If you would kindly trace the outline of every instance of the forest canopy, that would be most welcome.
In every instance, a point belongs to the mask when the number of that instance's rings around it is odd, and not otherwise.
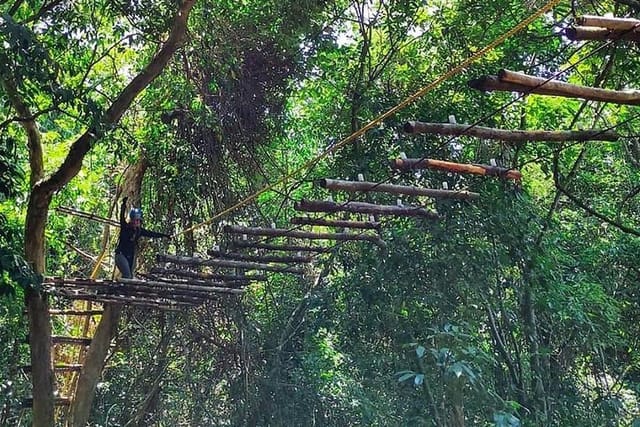
[[[359,0],[341,1],[79,0],[0,1],[0,339],[0,425],[266,425],[587,426],[640,425],[640,267],[640,54],[640,3],[634,0],[576,2]],[[139,241],[134,279],[121,279],[115,265],[121,202],[143,209],[143,226],[172,238]]]

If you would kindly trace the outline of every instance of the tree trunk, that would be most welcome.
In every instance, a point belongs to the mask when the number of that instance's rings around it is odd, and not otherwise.
[[[450,407],[448,419],[448,425],[452,427],[465,427],[464,406],[464,381],[458,378],[450,380],[446,387],[446,394],[451,406]]]
[[[71,406],[68,415],[67,425],[81,427],[87,424],[98,381],[102,372],[111,341],[117,331],[117,326],[120,316],[121,306],[108,304],[104,306],[104,311],[84,360],[84,366],[79,376]],[[134,167],[127,169],[124,176],[122,189],[119,194],[131,195],[134,202],[140,202],[140,191],[143,177],[148,165],[146,158],[142,157]]]
[[[54,422],[54,412],[55,402],[54,398],[55,380],[52,364],[51,341],[51,329],[49,307],[46,295],[38,290],[31,288],[26,291],[26,303],[29,319],[29,336],[31,367],[32,365],[33,426],[52,426]],[[29,201],[25,229],[25,259],[30,262],[35,272],[41,274],[45,272],[45,226],[47,219],[48,207],[51,199],[50,195],[38,193],[34,190]]]
[[[121,306],[109,304],[105,306],[100,322],[97,328],[86,356],[76,389],[75,395],[69,413],[69,418],[66,425],[82,427],[86,425],[95,394],[95,388],[97,384],[97,380],[101,375],[104,365],[105,358],[107,354],[111,340],[117,330],[117,326],[120,316]]]

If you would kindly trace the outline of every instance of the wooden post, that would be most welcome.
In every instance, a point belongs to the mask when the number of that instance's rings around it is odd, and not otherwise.
[[[367,192],[371,191],[376,192],[381,192],[399,195],[397,194],[416,196],[424,196],[436,198],[463,199],[474,199],[479,197],[479,194],[461,190],[460,191],[450,190],[431,189],[411,186],[396,185],[371,182],[358,182],[327,179],[322,179],[317,181],[320,186],[331,190],[340,190],[350,192],[356,192],[358,191]]]
[[[224,232],[232,234],[244,234],[258,236],[281,237],[287,237],[304,239],[317,240],[356,241],[369,241],[381,247],[386,247],[386,243],[376,235],[367,234],[335,233],[317,233],[294,230],[261,228],[253,227],[245,227],[228,225],[224,227]],[[330,204],[333,202],[325,202]]]
[[[359,202],[338,203],[322,201],[309,201],[303,200],[294,204],[294,208],[299,211],[310,212],[343,212],[362,213],[382,215],[388,215],[410,217],[422,217],[430,219],[440,219],[437,213],[419,207],[388,205],[381,205]]]
[[[605,141],[615,141],[619,139],[618,133],[612,130],[599,130],[595,129],[574,131],[521,130],[512,130],[498,129],[479,126],[439,123],[426,123],[415,121],[409,121],[404,126],[404,131],[413,134],[433,134],[449,136],[469,136],[502,141],[512,143],[521,143],[529,141],[559,142],[596,140]]]
[[[395,169],[404,170],[410,170],[430,168],[455,173],[461,173],[492,176],[495,176],[508,179],[519,180],[522,178],[522,174],[517,170],[513,169],[508,169],[495,166],[476,164],[466,164],[456,163],[439,160],[422,158],[424,159],[396,159],[391,161],[391,167]]]

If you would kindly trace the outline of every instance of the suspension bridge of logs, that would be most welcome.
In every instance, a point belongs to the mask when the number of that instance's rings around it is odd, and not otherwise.
[[[317,181],[317,185],[331,192],[350,193],[356,195],[347,202],[335,202],[331,200],[299,200],[293,208],[301,214],[290,219],[291,229],[226,224],[223,229],[227,244],[209,250],[206,257],[190,257],[166,254],[156,255],[156,265],[134,279],[98,280],[79,278],[50,277],[45,280],[44,289],[52,295],[86,305],[49,311],[52,316],[78,317],[85,320],[81,336],[52,336],[53,353],[58,357],[61,348],[69,346],[80,348],[76,363],[54,362],[54,372],[58,375],[72,374],[76,376],[67,379],[66,396],[57,398],[57,405],[69,405],[73,398],[77,373],[82,370],[84,353],[91,344],[88,324],[97,322],[104,304],[117,304],[171,311],[188,310],[212,300],[242,295],[247,286],[255,282],[266,281],[271,273],[303,276],[312,270],[314,262],[343,242],[360,242],[386,249],[382,234],[381,217],[413,217],[421,220],[438,221],[441,214],[417,203],[405,205],[399,198],[415,198],[453,199],[472,202],[482,196],[464,189],[428,188],[381,182],[367,182],[361,176],[355,181],[326,178]],[[548,143],[592,141],[617,141],[620,137],[614,129],[566,130],[509,130],[462,124],[450,123],[428,123],[413,121],[406,123],[403,130],[408,135],[425,134],[454,137],[461,136],[499,141],[515,145],[538,141]],[[640,90],[619,91],[581,86],[501,69],[496,75],[483,76],[468,82],[470,87],[484,92],[503,91],[573,98],[619,104],[640,105]],[[390,168],[401,172],[414,172],[426,169],[442,171],[447,176],[454,174],[471,174],[518,182],[523,178],[519,170],[494,164],[465,164],[425,157],[409,159],[404,155],[389,162]],[[576,25],[566,29],[564,35],[571,40],[613,40],[640,41],[640,20],[587,16],[577,19]],[[385,193],[398,197],[397,204],[383,205],[354,200],[360,195],[373,192]],[[98,221],[117,227],[119,222],[61,206],[60,212]],[[319,227],[327,231],[318,232]]]

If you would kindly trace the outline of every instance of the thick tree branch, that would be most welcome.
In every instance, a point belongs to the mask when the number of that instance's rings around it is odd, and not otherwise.
[[[438,123],[426,123],[414,121],[409,121],[404,126],[405,132],[415,134],[423,134],[428,133],[449,136],[469,136],[487,139],[498,140],[513,143],[521,143],[531,141],[554,142],[599,140],[604,141],[618,141],[619,135],[613,130],[606,129],[602,130],[595,129],[570,131],[554,130],[522,130],[500,129],[460,124]]]
[[[13,107],[16,111],[20,122],[27,135],[31,176],[30,177],[30,186],[32,187],[43,178],[44,174],[43,157],[43,152],[41,140],[41,135],[38,129],[35,121],[35,117],[31,112],[29,108],[23,101],[18,91],[14,81],[10,78],[2,79],[2,86],[5,90]]]
[[[640,230],[635,229],[627,226],[618,221],[610,218],[605,215],[598,212],[594,209],[578,198],[569,192],[561,185],[557,179],[554,179],[556,188],[563,194],[569,198],[573,203],[584,210],[588,213],[613,226],[626,233],[634,235],[640,237]]]
[[[117,123],[136,97],[161,73],[175,52],[181,45],[186,32],[188,16],[195,0],[186,0],[182,4],[176,16],[172,30],[166,42],[148,65],[127,85],[105,113],[101,122],[89,129],[73,143],[66,158],[63,163],[51,177],[44,181],[37,191],[44,194],[50,194],[58,190],[68,183],[80,170],[84,158],[90,149],[93,142],[100,138],[107,128]]]

